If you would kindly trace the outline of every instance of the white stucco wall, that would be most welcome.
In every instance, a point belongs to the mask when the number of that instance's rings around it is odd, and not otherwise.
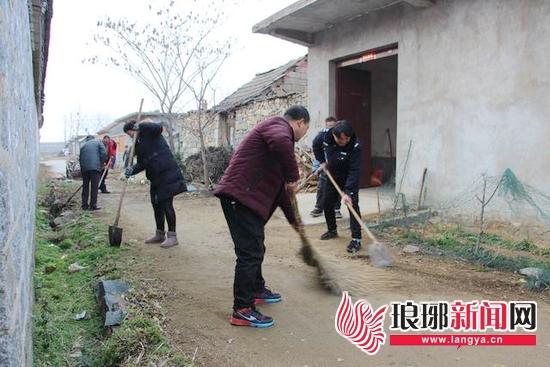
[[[499,175],[507,168],[511,168],[522,181],[543,191],[550,192],[550,50],[547,46],[550,39],[550,1],[536,0],[517,1],[497,0],[438,0],[436,4],[426,9],[414,9],[405,5],[387,8],[334,27],[316,36],[316,45],[309,49],[308,88],[310,114],[324,116],[334,113],[334,71],[333,60],[393,43],[398,43],[397,175],[406,155],[410,139],[413,143],[403,191],[410,197],[417,196],[424,167],[428,168],[429,203],[436,204],[459,193],[482,174]]]

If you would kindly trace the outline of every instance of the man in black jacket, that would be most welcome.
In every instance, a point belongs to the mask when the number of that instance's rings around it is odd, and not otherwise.
[[[136,130],[136,121],[130,121],[124,125],[124,132],[133,138],[138,131],[138,135],[135,147],[137,160],[136,164],[125,169],[126,178],[145,170],[147,178],[150,182],[150,197],[154,212],[156,224],[156,234],[144,242],[146,243],[161,243],[161,247],[166,248],[174,246],[178,244],[176,232],[176,216],[173,204],[173,197],[178,194],[187,191],[186,185],[181,171],[171,151],[162,134],[162,125],[154,123],[140,123]],[[165,232],[165,219],[168,225],[168,232]]]
[[[316,159],[313,163],[313,170],[317,172],[318,177],[318,181],[316,199],[315,208],[309,213],[313,217],[318,217],[323,215],[323,208],[324,196],[325,188],[327,184],[327,178],[325,172],[319,168],[320,163]],[[330,129],[334,126],[337,121],[335,117],[330,116],[325,119],[325,126],[317,135],[317,136],[321,135],[322,136]],[[339,199],[335,205],[335,215],[337,219],[341,219],[343,217],[341,211],[341,203]]]
[[[342,119],[336,123],[333,128],[317,136],[313,142],[313,149],[316,159],[320,162],[321,168],[330,172],[340,188],[345,194],[342,199],[347,205],[351,205],[360,215],[359,202],[359,182],[361,175],[361,147],[349,122]],[[335,215],[335,205],[340,199],[337,191],[331,182],[327,179],[324,202],[324,212],[328,230],[321,236],[321,240],[328,240],[337,237],[337,227]],[[347,248],[347,252],[356,253],[361,247],[361,226],[352,215],[350,221],[351,226],[352,238]]]

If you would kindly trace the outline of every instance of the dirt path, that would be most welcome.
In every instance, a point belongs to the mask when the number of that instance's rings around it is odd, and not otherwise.
[[[378,271],[369,266],[365,258],[352,259],[344,255],[347,236],[344,232],[338,241],[314,243],[326,257],[335,258],[339,265],[364,279],[363,295],[375,308],[385,303],[410,299],[419,301],[464,299],[521,300],[535,299],[539,302],[538,345],[534,347],[397,347],[386,345],[376,356],[368,356],[338,335],[334,328],[334,317],[340,298],[326,293],[318,284],[314,270],[303,264],[297,254],[299,240],[283,219],[275,218],[267,226],[266,241],[267,251],[264,274],[269,286],[283,294],[284,302],[260,308],[275,319],[277,325],[267,330],[233,327],[228,322],[232,299],[232,285],[234,258],[231,240],[217,198],[184,199],[181,194],[175,202],[178,218],[178,234],[181,245],[168,250],[142,244],[143,239],[154,230],[153,218],[146,187],[133,187],[127,196],[121,221],[125,238],[143,261],[138,270],[142,278],[159,278],[174,293],[163,304],[169,317],[169,334],[174,346],[190,355],[196,354],[198,364],[206,366],[488,366],[548,366],[550,358],[550,307],[547,299],[522,290],[515,284],[520,278],[510,274],[479,272],[467,265],[420,256],[400,257],[392,270]],[[100,216],[112,218],[120,190],[115,186],[112,194],[100,196],[100,204],[106,209]],[[310,226],[306,229],[312,238],[317,238],[324,228],[320,226]]]

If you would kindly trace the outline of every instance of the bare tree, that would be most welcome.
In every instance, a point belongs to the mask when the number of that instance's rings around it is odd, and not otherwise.
[[[190,123],[186,124],[184,128],[189,129],[192,135],[199,140],[204,179],[205,185],[210,185],[208,161],[207,163],[206,138],[211,131],[213,126],[217,121],[216,114],[208,110],[208,101],[215,105],[215,89],[214,82],[220,70],[230,53],[230,48],[228,44],[204,48],[196,49],[193,62],[197,75],[192,82],[186,84],[194,99],[196,106],[196,119],[191,119]]]
[[[487,199],[487,186],[488,178],[484,173],[483,178],[483,186],[482,199],[476,193],[476,199],[480,202],[481,206],[480,221],[480,230],[476,241],[475,250],[476,255],[480,248],[481,238],[484,233],[484,221],[485,207],[490,203],[502,182],[502,178],[501,178],[493,191]]]
[[[97,114],[92,116],[84,113],[78,108],[77,110],[69,113],[64,116],[64,133],[65,141],[84,134],[94,134],[102,128],[110,120],[106,115]]]
[[[145,87],[157,100],[162,113],[167,115],[169,142],[171,149],[175,152],[174,125],[171,115],[180,103],[189,86],[201,71],[191,65],[197,53],[209,49],[208,38],[217,25],[222,14],[217,6],[208,6],[208,12],[198,13],[191,11],[181,14],[174,5],[175,1],[170,1],[166,6],[154,7],[148,4],[147,24],[139,24],[124,18],[118,19],[107,18],[97,23],[98,29],[93,41],[107,49],[109,55],[92,57],[84,61],[102,64],[124,70]]]

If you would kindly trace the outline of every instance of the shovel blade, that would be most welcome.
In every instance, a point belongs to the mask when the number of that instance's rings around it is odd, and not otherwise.
[[[122,232],[123,232],[122,228],[117,227],[113,226],[109,226],[109,242],[111,246],[114,246],[119,247],[122,241]]]
[[[389,267],[393,265],[393,261],[386,246],[380,243],[375,242],[369,245],[367,251],[369,256],[371,260],[372,266],[380,268],[385,267]]]

